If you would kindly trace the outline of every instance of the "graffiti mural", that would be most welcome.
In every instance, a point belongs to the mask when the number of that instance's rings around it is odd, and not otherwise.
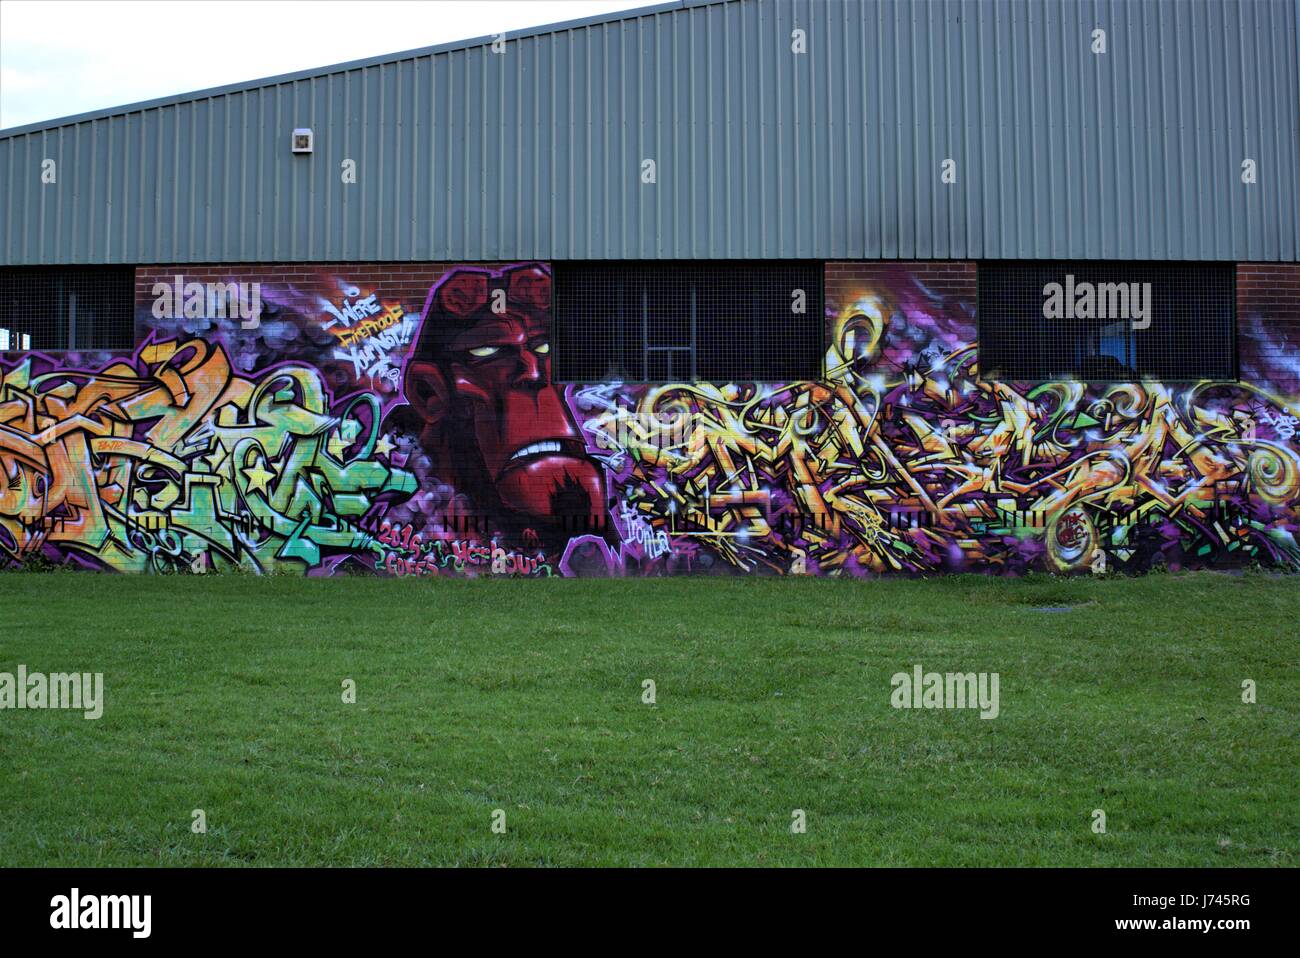
[[[545,264],[433,267],[413,278],[321,271],[261,283],[259,323],[243,323],[196,310],[175,319],[138,301],[139,346],[129,354],[0,354],[0,567],[45,561],[115,571],[362,573],[396,576],[492,575],[795,574],[824,575],[1136,571],[1254,564],[1300,571],[1300,396],[1271,392],[1269,382],[1294,382],[1281,371],[1252,365],[1243,384],[993,383],[980,379],[972,303],[932,291],[903,267],[872,285],[828,284],[827,348],[822,378],[798,383],[557,384],[550,373],[551,278]]]
[[[980,380],[970,305],[947,303],[904,275],[892,289],[858,292],[832,310],[824,377],[820,382],[774,385],[680,383],[649,388],[590,387],[576,395],[604,429],[598,410],[688,416],[693,424],[688,445],[631,449],[608,460],[625,513],[666,533],[674,546],[667,565],[749,571],[864,574],[954,571],[1102,571],[1246,564],[1300,568],[1300,447],[1295,443],[1294,404],[1253,385],[1115,385],[991,383]]]
[[[373,550],[375,538],[360,525],[377,503],[414,492],[412,475],[383,461],[377,400],[365,392],[333,401],[316,369],[286,363],[248,379],[233,373],[224,348],[197,340],[149,340],[128,362],[111,362],[94,371],[58,369],[47,357],[32,357],[4,372],[0,411],[0,550],[12,560],[41,549],[97,567],[126,571],[220,568],[237,563],[265,572],[287,562],[305,569],[327,568],[340,559]]]
[[[485,522],[512,535],[556,546],[572,531],[596,529],[603,524],[605,491],[600,466],[586,454],[580,433],[561,389],[552,383],[550,368],[550,275],[539,265],[526,265],[499,271],[469,268],[457,269],[431,291],[423,311],[421,332],[406,369],[405,386],[407,405],[397,417],[418,433],[419,446],[429,457],[430,475],[449,482],[456,492],[441,518]]]

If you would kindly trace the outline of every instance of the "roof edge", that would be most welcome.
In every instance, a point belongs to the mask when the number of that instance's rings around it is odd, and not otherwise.
[[[271,86],[332,75],[359,69],[492,44],[498,33],[482,36],[301,70],[289,73],[244,81],[141,101],[0,129],[0,138],[29,134],[81,123]],[[664,0],[655,4],[532,27],[517,31],[504,31],[507,40],[521,39],[707,5],[738,2],[735,0]]]

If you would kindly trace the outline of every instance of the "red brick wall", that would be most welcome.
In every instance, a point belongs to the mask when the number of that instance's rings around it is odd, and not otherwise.
[[[908,262],[878,261],[860,261],[856,262],[827,262],[825,268],[826,293],[829,300],[833,290],[841,293],[855,286],[890,286],[901,277],[911,275],[939,296],[975,303],[977,288],[977,264],[972,262],[934,261]]]
[[[421,308],[430,288],[438,278],[455,264],[427,263],[302,263],[298,264],[235,264],[155,265],[138,267],[136,271],[136,300],[138,308],[153,301],[152,288],[156,282],[172,283],[176,275],[182,275],[186,282],[221,282],[235,280],[251,282],[300,284],[307,289],[319,284],[327,277],[353,278],[382,289],[386,297],[399,298],[411,308],[417,310]]]
[[[1238,347],[1242,381],[1259,385],[1283,396],[1300,395],[1300,264],[1245,263],[1237,265]],[[419,310],[430,287],[452,265],[432,263],[315,263],[311,264],[233,264],[137,267],[136,296],[138,306],[151,302],[154,282],[171,282],[178,272],[188,281],[215,282],[237,278],[248,281],[302,284],[307,289],[328,276],[358,277],[408,304],[408,308]],[[828,262],[825,267],[826,304],[834,311],[850,304],[854,298],[877,290],[897,288],[906,280],[916,281],[936,298],[950,304],[958,304],[970,314],[970,339],[974,339],[974,307],[977,295],[977,266],[975,262],[933,261],[909,262],[883,261]]]
[[[1238,346],[1241,380],[1286,397],[1300,396],[1300,264],[1241,263],[1237,267]],[[825,269],[826,298],[832,311],[850,305],[853,298],[880,289],[898,288],[910,276],[941,300],[970,306],[972,318],[977,295],[977,265],[972,262],[827,262]]]
[[[1241,263],[1237,267],[1237,297],[1241,381],[1259,385],[1278,395],[1289,397],[1300,395],[1300,264]]]
[[[404,403],[409,351],[429,287],[450,275],[447,264],[373,263],[152,266],[137,270],[137,329],[155,343],[122,363],[95,354],[0,356],[0,371],[39,385],[9,405],[7,427],[57,452],[24,459],[24,488],[77,490],[77,499],[28,494],[10,506],[11,554],[40,550],[54,560],[139,572],[186,568],[282,570],[303,573],[594,575],[775,572],[860,575],[1092,570],[1103,555],[1108,569],[1229,567],[1256,562],[1300,571],[1290,538],[1299,534],[1300,496],[1288,471],[1300,398],[1300,274],[1295,267],[1242,265],[1239,295],[1243,386],[1211,389],[1174,382],[1132,413],[1094,415],[1111,387],[1097,384],[1032,399],[1035,384],[1004,383],[995,397],[979,387],[975,365],[977,266],[968,262],[831,262],[825,274],[831,395],[823,383],[721,384],[723,388],[681,391],[705,442],[692,440],[682,469],[635,436],[615,465],[590,444],[633,410],[661,409],[655,385],[613,382],[600,392],[545,383],[542,342],[515,343],[480,388],[462,363],[428,364],[412,403]],[[228,317],[151,315],[152,284],[173,284],[178,273],[192,283],[261,282],[265,321],[246,327]],[[434,321],[467,312],[483,322],[482,285],[466,276],[440,305]],[[1126,452],[1133,474],[1108,480],[1093,465],[1095,443]],[[543,326],[540,301],[524,294],[515,307],[531,330]],[[1217,521],[1177,524],[1160,518],[1188,508]],[[1178,417],[1180,434],[1201,436],[1193,447],[1170,439],[1169,417]],[[141,458],[167,465],[141,472]]]
[[[842,323],[858,311],[878,315],[882,337],[868,366],[860,366],[859,372],[879,373],[889,379],[896,378],[900,371],[919,361],[918,350],[923,341],[930,350],[945,353],[976,342],[977,265],[973,262],[924,261],[904,262],[827,262],[824,283],[828,320],[826,345],[846,356],[863,348],[858,337],[851,341]],[[895,314],[904,318],[902,322],[892,321]]]

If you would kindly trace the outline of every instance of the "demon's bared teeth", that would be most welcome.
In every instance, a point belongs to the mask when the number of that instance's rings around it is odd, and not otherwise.
[[[559,453],[562,449],[561,443],[557,441],[542,441],[523,447],[518,450],[511,456],[511,460],[522,458],[533,455],[549,453]]]

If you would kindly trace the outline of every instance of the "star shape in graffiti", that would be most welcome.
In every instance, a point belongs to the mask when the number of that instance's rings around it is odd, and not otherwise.
[[[203,457],[208,463],[213,472],[218,471],[226,457],[227,453],[219,439],[214,444],[212,451],[206,456]]]
[[[268,490],[266,484],[276,476],[274,472],[265,468],[265,461],[259,457],[254,467],[241,470],[248,480],[247,492],[261,492],[265,494]]]
[[[360,427],[358,423],[352,422],[345,422],[335,431],[327,442],[326,448],[329,453],[340,461],[344,461],[347,448],[352,444]]]
[[[392,452],[395,446],[387,434],[380,436],[375,445],[374,452],[381,455],[387,455]]]

